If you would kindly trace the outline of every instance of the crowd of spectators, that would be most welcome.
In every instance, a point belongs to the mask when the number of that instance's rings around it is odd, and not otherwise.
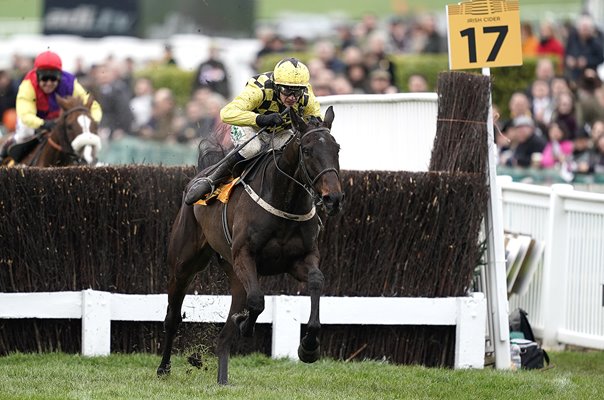
[[[581,15],[574,20],[561,23],[546,20],[535,23],[521,23],[523,55],[540,57],[535,72],[535,80],[526,88],[518,88],[508,101],[509,115],[498,115],[496,141],[500,148],[500,164],[515,167],[558,168],[573,173],[604,172],[604,89],[597,70],[604,62],[604,36],[589,15]],[[423,71],[412,71],[407,82],[395,81],[397,67],[391,60],[391,55],[442,53],[447,51],[446,32],[439,28],[434,16],[426,14],[412,19],[396,18],[384,21],[369,13],[357,22],[339,24],[331,36],[310,41],[302,37],[285,39],[268,26],[258,28],[256,35],[261,45],[252,66],[259,74],[262,56],[305,52],[311,56],[307,63],[311,73],[311,83],[316,96],[352,94],[356,93],[375,94],[431,91]],[[81,83],[94,94],[104,110],[99,132],[107,141],[129,135],[151,140],[196,145],[201,137],[221,127],[219,111],[234,94],[229,92],[229,72],[221,59],[220,47],[211,44],[206,58],[194,72],[189,101],[180,108],[170,87],[154,87],[151,79],[134,77],[135,66],[132,60],[116,60],[111,57],[101,64],[74,71]],[[21,75],[31,67],[31,60],[16,55],[10,68],[0,64],[0,113],[5,127],[11,127],[16,89]],[[177,64],[170,47],[166,45],[160,64]],[[551,60],[558,59],[557,67]]]

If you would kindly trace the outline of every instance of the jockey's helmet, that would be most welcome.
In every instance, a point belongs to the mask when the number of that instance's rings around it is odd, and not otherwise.
[[[287,58],[278,62],[275,67],[273,73],[273,79],[275,84],[279,86],[284,86],[307,87],[309,83],[310,75],[308,67],[296,58]]]
[[[39,54],[36,58],[34,62],[34,67],[39,70],[62,70],[62,62],[60,57],[55,53],[50,51],[46,51]]]

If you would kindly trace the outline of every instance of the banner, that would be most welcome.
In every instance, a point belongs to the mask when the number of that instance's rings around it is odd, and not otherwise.
[[[105,0],[101,1],[87,0],[45,0],[43,11],[43,33],[47,35],[54,34],[60,34],[75,35],[84,37],[97,38],[111,35],[126,36],[138,36],[137,28],[139,12],[138,0]]]

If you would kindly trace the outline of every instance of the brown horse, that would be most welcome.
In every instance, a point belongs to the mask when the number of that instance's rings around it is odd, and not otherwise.
[[[97,161],[97,155],[101,148],[101,138],[96,134],[97,124],[92,117],[90,111],[93,101],[91,95],[85,105],[80,97],[63,97],[57,96],[57,101],[61,108],[62,112],[54,128],[48,132],[40,132],[36,134],[37,138],[25,143],[14,146],[9,151],[9,155],[20,164],[30,166],[49,167],[75,165],[95,165]]]
[[[207,206],[188,206],[183,203],[172,228],[168,252],[170,272],[167,313],[164,324],[165,334],[162,359],[157,371],[158,376],[170,373],[170,360],[173,340],[182,319],[181,307],[189,285],[196,273],[206,267],[213,255],[218,253],[221,265],[228,277],[232,300],[227,320],[217,339],[216,348],[218,359],[218,384],[228,384],[228,363],[231,343],[239,335],[251,337],[258,317],[264,309],[264,295],[259,285],[258,276],[287,273],[307,285],[311,301],[311,310],[306,332],[299,346],[298,355],[303,362],[311,363],[319,359],[320,351],[317,335],[320,329],[319,302],[324,280],[319,264],[318,238],[320,229],[320,218],[315,212],[315,201],[322,204],[331,216],[341,209],[343,194],[339,174],[339,146],[330,132],[334,114],[331,106],[326,112],[324,122],[313,118],[307,125],[294,111],[290,113],[295,134],[277,157],[275,150],[255,167],[255,174],[242,175],[242,184],[235,187],[227,206],[217,201]],[[200,168],[207,167],[201,157]]]

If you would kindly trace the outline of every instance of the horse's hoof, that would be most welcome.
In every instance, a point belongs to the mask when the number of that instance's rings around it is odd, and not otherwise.
[[[160,377],[166,376],[170,374],[171,367],[171,363],[169,363],[165,365],[160,365],[157,370],[157,376]]]
[[[251,338],[254,335],[255,327],[249,328],[247,325],[249,314],[247,311],[242,313],[236,314],[232,316],[233,321],[238,328],[240,335],[243,337]]]
[[[313,363],[319,359],[320,357],[320,346],[317,340],[317,346],[313,349],[305,349],[302,343],[299,345],[298,352],[298,356],[301,361],[305,363]]]

